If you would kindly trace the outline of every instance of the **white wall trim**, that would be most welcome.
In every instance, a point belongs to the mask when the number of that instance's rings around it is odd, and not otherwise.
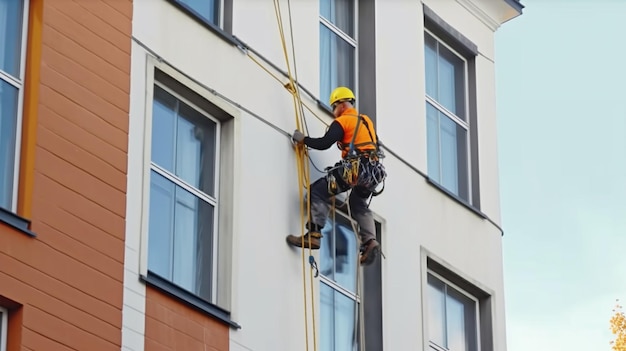
[[[496,20],[483,11],[480,7],[470,0],[455,0],[466,9],[478,19],[494,32],[500,27],[500,23]]]
[[[146,115],[145,102],[150,95],[147,89],[151,86],[148,75],[148,57],[144,49],[133,43],[131,47],[131,73],[129,117],[127,181],[126,225],[124,267],[124,282],[122,316],[122,340],[121,349],[131,351],[143,351],[145,340],[146,285],[140,281],[143,242],[141,234],[143,225],[144,189],[145,180],[143,174],[144,135]]]
[[[17,112],[15,130],[15,141],[13,179],[10,209],[14,211],[17,209],[20,175],[21,154],[22,144],[24,98],[27,57],[27,51],[29,31],[30,5],[30,1],[23,1],[22,14],[21,42],[20,51],[20,67],[17,78],[9,74],[3,75],[5,82],[18,89]]]

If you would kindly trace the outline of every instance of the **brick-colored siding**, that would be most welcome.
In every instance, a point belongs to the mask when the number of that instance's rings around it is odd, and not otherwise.
[[[229,329],[226,325],[158,291],[148,288],[146,302],[146,328],[145,351],[167,351],[174,350],[197,351],[227,351],[229,347]]]
[[[40,45],[41,59],[37,101],[32,102],[36,116],[23,116],[37,119],[32,196],[31,229],[38,237],[31,238],[0,223],[0,295],[22,305],[10,325],[9,351],[26,350],[121,350],[121,339],[127,158],[132,6],[132,0],[44,0],[42,5],[41,42],[32,45]]]

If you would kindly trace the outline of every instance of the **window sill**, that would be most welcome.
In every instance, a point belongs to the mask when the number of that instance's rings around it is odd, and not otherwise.
[[[178,0],[166,0],[171,4],[189,16],[201,25],[208,29],[222,39],[231,44],[237,47],[239,44],[234,38],[233,36],[218,26],[212,23],[208,20],[201,16],[188,6]]]
[[[153,287],[181,301],[191,307],[216,319],[221,322],[230,326],[231,328],[240,329],[240,325],[230,319],[230,313],[215,305],[206,301],[195,295],[177,286],[153,273],[149,272],[147,276],[140,275],[140,280]]]
[[[36,237],[36,234],[29,229],[30,225],[30,221],[26,219],[21,217],[16,214],[1,207],[0,208],[0,222],[2,222],[27,235],[32,237]]]
[[[426,179],[427,183],[439,190],[458,203],[462,205],[478,216],[483,219],[488,219],[487,215],[483,213],[477,208],[468,203],[467,201],[461,198],[457,195],[451,192],[427,176]]]

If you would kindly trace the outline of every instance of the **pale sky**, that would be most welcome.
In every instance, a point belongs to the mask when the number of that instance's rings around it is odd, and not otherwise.
[[[502,205],[508,351],[611,351],[609,342],[613,337],[608,328],[616,298],[626,301],[626,0],[523,0],[525,14],[503,25],[496,34],[497,93],[499,133],[500,181]]]

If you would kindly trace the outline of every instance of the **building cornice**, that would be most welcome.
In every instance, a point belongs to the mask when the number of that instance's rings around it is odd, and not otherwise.
[[[493,31],[495,31],[499,28],[500,24],[497,20],[490,16],[478,6],[470,0],[456,0],[459,4],[465,8],[489,28]]]

